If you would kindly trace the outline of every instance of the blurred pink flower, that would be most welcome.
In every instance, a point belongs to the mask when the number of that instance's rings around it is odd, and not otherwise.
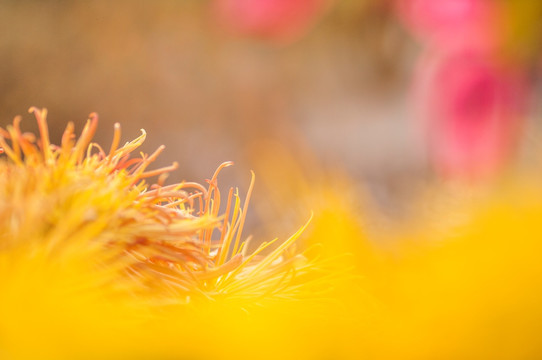
[[[397,10],[400,17],[410,30],[422,39],[430,42],[439,47],[447,47],[455,43],[473,42],[480,46],[488,46],[494,36],[492,33],[494,29],[491,22],[497,9],[494,1],[482,0],[397,0]]]
[[[290,42],[298,39],[306,33],[326,8],[330,1],[328,0],[215,0],[215,8],[217,16],[222,23],[229,28],[240,33],[257,36],[279,42]]]
[[[465,50],[441,55],[432,55],[422,61],[418,78],[419,92],[418,105],[426,117],[431,157],[438,171],[444,176],[465,178],[473,180],[490,177],[498,172],[514,152],[526,109],[528,89],[526,78],[520,71],[498,65],[489,58],[471,50]]]

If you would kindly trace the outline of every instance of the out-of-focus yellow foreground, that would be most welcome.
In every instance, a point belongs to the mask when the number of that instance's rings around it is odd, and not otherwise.
[[[230,195],[226,212],[219,216],[220,200],[214,176],[206,190],[187,182],[168,187],[159,182],[154,188],[140,181],[148,176],[162,173],[145,169],[153,155],[129,160],[126,155],[141,139],[121,147],[116,136],[108,153],[89,143],[94,122],[90,122],[76,142],[69,125],[60,147],[49,145],[44,111],[34,110],[40,126],[41,140],[20,132],[17,121],[2,132],[2,146],[9,157],[0,163],[0,357],[4,359],[351,359],[530,359],[542,357],[539,335],[542,325],[542,265],[540,261],[542,229],[542,191],[536,186],[519,190],[516,186],[465,211],[462,222],[444,229],[427,224],[424,230],[405,233],[386,247],[370,241],[360,225],[359,216],[344,200],[345,189],[315,191],[313,222],[304,230],[306,252],[296,252],[293,245],[303,228],[282,244],[249,252],[239,240],[246,208],[241,209],[239,197]],[[202,209],[190,203],[202,201]],[[443,223],[450,214],[442,213]]]

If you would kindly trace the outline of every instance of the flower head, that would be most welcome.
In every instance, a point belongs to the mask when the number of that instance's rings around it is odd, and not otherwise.
[[[296,253],[292,245],[307,225],[280,245],[274,239],[250,252],[242,235],[249,200],[254,183],[254,174],[243,205],[238,190],[230,189],[225,197],[218,188],[218,174],[232,162],[221,164],[206,185],[185,181],[169,185],[164,184],[168,172],[176,168],[177,164],[158,169],[148,168],[165,147],[160,147],[150,155],[133,156],[145,139],[146,133],[120,147],[120,126],[116,123],[112,144],[107,151],[91,141],[98,122],[98,116],[92,113],[79,138],[75,139],[73,123],[67,125],[60,145],[51,144],[48,136],[47,111],[31,108],[38,122],[40,137],[21,131],[19,116],[8,128],[0,130],[0,145],[6,153],[0,161],[0,318],[0,353],[5,350],[10,357],[35,357],[70,358],[79,357],[82,350],[111,355],[115,350],[125,357],[127,348],[150,341],[154,351],[160,346],[169,346],[189,352],[191,344],[200,344],[199,336],[191,330],[222,326],[241,313],[252,311],[267,304],[294,302],[311,297],[314,289],[324,290],[317,265],[302,254]],[[167,340],[171,333],[184,333],[189,344],[175,345]],[[149,329],[162,336],[159,343],[154,336],[148,339]],[[27,348],[22,344],[31,338],[35,346]],[[155,185],[147,182],[151,177],[159,177]],[[161,322],[167,313],[175,320]],[[100,341],[100,349],[92,347],[93,340]],[[212,334],[213,339],[230,335]],[[198,318],[205,323],[199,328]]]
[[[419,105],[428,125],[428,134],[430,153],[437,168],[442,175],[463,178],[486,178],[498,172],[514,152],[522,125],[523,115],[527,106],[528,87],[525,76],[518,70],[502,65],[474,51],[465,50],[448,54],[431,54],[422,63],[421,76],[418,80],[421,86]]]

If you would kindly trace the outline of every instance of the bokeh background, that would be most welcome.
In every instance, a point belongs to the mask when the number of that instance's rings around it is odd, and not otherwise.
[[[271,217],[274,230],[287,233],[300,223],[291,212],[307,217],[310,210],[296,196],[309,181],[332,178],[349,179],[343,194],[356,206],[373,209],[373,223],[401,221],[411,213],[414,200],[435,178],[428,164],[426,147],[418,128],[410,102],[411,82],[420,46],[398,21],[389,0],[345,0],[329,2],[325,9],[301,35],[284,41],[237,31],[221,19],[212,0],[106,1],[55,1],[1,0],[0,7],[0,124],[5,127],[17,114],[24,114],[23,129],[36,130],[33,118],[25,111],[31,106],[48,107],[53,140],[58,141],[67,121],[73,121],[80,132],[89,112],[98,112],[101,121],[95,141],[104,144],[111,142],[113,123],[121,122],[125,142],[137,136],[141,127],[148,131],[148,139],[143,151],[150,152],[163,143],[168,148],[158,161],[157,166],[178,161],[181,167],[170,176],[170,181],[191,180],[204,182],[223,161],[233,160],[237,166],[221,174],[221,186],[238,185],[242,191],[247,188],[251,169],[256,170],[257,180],[253,202],[258,210],[249,217],[252,234],[261,230],[262,219]],[[338,183],[322,181],[321,186],[343,186]]]

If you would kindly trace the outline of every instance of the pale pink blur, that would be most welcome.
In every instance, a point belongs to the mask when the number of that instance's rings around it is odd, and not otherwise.
[[[497,8],[494,1],[480,0],[397,0],[397,8],[399,15],[410,30],[421,40],[429,42],[431,46],[442,47],[449,47],[459,43],[463,44],[469,43],[477,47],[485,47],[493,44],[493,27]]]
[[[243,34],[255,36],[279,42],[290,42],[296,40],[304,35],[313,25],[322,13],[329,1],[327,0],[215,0],[215,10],[218,17],[223,25],[232,30]]]

